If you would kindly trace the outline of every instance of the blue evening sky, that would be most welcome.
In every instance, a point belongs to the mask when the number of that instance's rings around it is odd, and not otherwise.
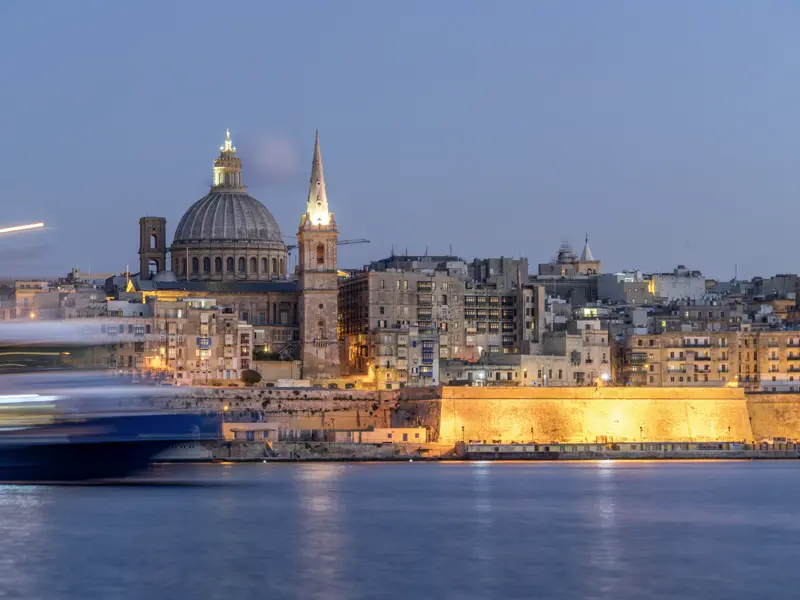
[[[229,126],[242,159],[250,192],[272,211],[286,236],[294,235],[304,206],[315,129],[319,127],[329,199],[343,238],[369,238],[372,244],[342,247],[341,266],[354,267],[396,251],[447,253],[450,245],[462,257],[527,255],[532,265],[550,259],[564,238],[579,251],[585,231],[605,271],[632,268],[661,272],[682,263],[714,277],[765,275],[798,271],[800,60],[800,4],[793,1],[499,1],[438,0],[393,2],[373,0],[220,2],[202,0],[137,2],[4,0],[0,5],[1,226],[44,220],[48,229],[0,239],[0,275],[63,274],[73,266],[100,271],[135,269],[139,216],[166,216],[170,235],[184,211],[208,191],[212,164]]]

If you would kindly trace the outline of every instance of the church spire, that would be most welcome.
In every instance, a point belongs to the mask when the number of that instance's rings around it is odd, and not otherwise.
[[[580,258],[581,261],[593,261],[595,260],[589,246],[588,237],[588,232],[585,236],[585,244],[582,252]]]
[[[331,215],[329,211],[324,178],[319,139],[319,134],[317,129],[312,163],[312,170],[309,185],[309,192],[307,202],[306,220],[307,218],[312,225],[317,225],[327,226],[331,220]]]

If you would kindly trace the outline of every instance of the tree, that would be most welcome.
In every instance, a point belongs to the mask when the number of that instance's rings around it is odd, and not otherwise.
[[[262,380],[262,376],[256,371],[249,369],[244,369],[241,374],[241,379],[245,384],[246,386],[251,387],[257,384]]]

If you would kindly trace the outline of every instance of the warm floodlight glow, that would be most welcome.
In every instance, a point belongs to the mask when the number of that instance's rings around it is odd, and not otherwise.
[[[4,228],[0,228],[0,234],[9,233],[20,231],[42,228],[44,225],[44,223],[41,222],[37,223],[23,225],[13,226]]]

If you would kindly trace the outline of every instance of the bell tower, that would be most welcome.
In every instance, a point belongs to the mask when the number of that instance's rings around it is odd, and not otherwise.
[[[300,333],[302,376],[309,379],[335,377],[339,375],[339,346],[337,328],[338,312],[337,229],[333,213],[329,212],[322,164],[318,132],[317,131],[306,210],[302,216],[298,232],[298,259],[299,281],[302,298],[300,304]]]
[[[150,279],[167,268],[166,255],[166,219],[162,217],[141,217],[140,222],[140,242],[139,253],[140,259],[139,278],[144,279]]]

